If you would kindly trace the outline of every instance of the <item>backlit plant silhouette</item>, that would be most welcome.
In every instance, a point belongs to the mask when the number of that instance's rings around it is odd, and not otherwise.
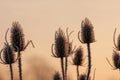
[[[10,65],[10,68],[11,80],[13,80],[13,73],[12,64],[16,62],[18,58],[18,55],[16,58],[15,52],[13,50],[12,46],[8,43],[7,38],[7,34],[9,29],[8,29],[5,36],[5,41],[7,42],[4,43],[4,47],[1,51],[0,54],[0,58],[1,62],[0,63],[8,65]]]
[[[111,64],[107,58],[106,58],[109,64],[113,69],[113,70],[120,69],[120,55],[118,51],[113,51],[112,59],[113,61],[113,65]]]
[[[116,28],[113,35],[113,42],[115,47],[113,48],[116,50],[113,50],[112,61],[113,59],[113,66],[107,58],[106,59],[109,64],[113,69],[114,70],[119,69],[120,71],[120,52],[119,54],[120,48],[120,34],[117,39],[117,45],[115,41],[115,40]]]
[[[68,61],[67,58],[71,53],[72,55],[73,50],[72,49],[72,44],[73,43],[69,42],[69,37],[72,32],[71,31],[68,35],[68,27],[66,30],[66,37],[65,34],[61,28],[59,28],[58,31],[55,32],[55,44],[52,44],[51,49],[53,57],[60,58],[61,60],[61,64],[62,74],[63,80],[67,80],[67,70],[68,64],[67,66],[68,62],[67,64]],[[64,57],[65,59],[65,69],[64,66]]]
[[[59,72],[55,72],[53,79],[54,80],[62,80],[61,75],[60,76]]]
[[[74,57],[72,58],[73,64],[74,65],[76,66],[77,76],[77,80],[79,80],[79,66],[82,66],[83,64],[83,48],[80,46],[81,47],[77,48],[74,54]]]
[[[14,22],[12,23],[11,34],[11,44],[14,49],[15,52],[18,52],[19,57],[20,56],[18,60],[19,70],[19,74],[20,80],[22,80],[22,67],[21,60],[22,54],[21,56],[21,51],[24,51],[30,43],[31,43],[34,48],[34,46],[32,40],[29,40],[25,46],[25,40],[23,31],[21,25],[20,26],[19,22]]]
[[[81,26],[81,39],[79,35],[80,35],[80,30],[78,33],[78,38],[81,43],[86,44],[87,44],[88,54],[88,70],[86,78],[86,80],[88,80],[91,72],[91,57],[90,44],[91,43],[95,42],[95,40],[93,28],[94,28],[92,24],[88,18],[84,18],[86,19],[82,21]]]

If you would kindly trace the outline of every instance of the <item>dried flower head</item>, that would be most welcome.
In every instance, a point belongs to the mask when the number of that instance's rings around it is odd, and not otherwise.
[[[4,48],[0,51],[0,58],[3,64],[11,64],[17,61],[18,57],[16,58],[15,54],[14,53],[13,47],[10,45],[9,44],[7,40],[7,34],[9,30],[9,28],[8,28],[5,35],[5,42],[6,40]]]
[[[80,42],[85,43],[91,43],[95,42],[95,40],[93,28],[94,28],[89,19],[88,18],[84,18],[86,19],[82,21],[81,26],[81,32],[82,30],[81,35],[81,40],[79,36],[80,32],[78,33],[78,37],[80,41]]]
[[[55,49],[56,57],[65,57],[65,50],[66,38],[64,33],[62,29],[58,28],[60,29],[55,33]]]
[[[85,80],[86,76],[86,74],[81,74],[79,78],[79,80]]]
[[[13,50],[11,46],[7,44],[6,44],[3,50],[3,60],[5,64],[11,64],[15,62],[15,55]]]
[[[115,69],[120,69],[120,54],[116,51],[115,50],[112,57],[113,61],[113,62]]]
[[[87,78],[86,74],[82,74],[79,76],[79,80],[86,80],[86,76]],[[91,77],[89,77],[89,80],[91,80]]]
[[[55,43],[54,45],[53,43],[51,48],[53,56],[58,58],[62,57],[66,57],[70,55],[72,52],[72,42],[69,42],[69,37],[72,32],[69,34],[68,33],[68,27],[66,30],[67,36],[66,38],[65,34],[61,28],[59,28],[58,31],[55,32]],[[54,54],[53,48],[54,46],[55,52]]]
[[[59,72],[56,72],[53,78],[53,80],[62,80],[61,76],[60,76]]]
[[[15,51],[17,51],[17,47],[19,50],[19,51],[23,51],[24,50],[25,42],[23,31],[20,24],[18,23],[20,22],[14,22],[12,23],[11,34],[11,43]]]
[[[106,58],[110,66],[115,70],[116,69],[120,69],[120,55],[118,51],[113,51],[112,59],[113,61],[113,66],[107,58]]]
[[[80,45],[80,47],[76,49],[73,60],[73,65],[82,66],[83,64],[83,49]]]
[[[117,41],[117,45],[115,41],[116,28],[115,29],[113,36],[113,40],[115,48],[115,49],[120,50],[120,33],[118,36]]]

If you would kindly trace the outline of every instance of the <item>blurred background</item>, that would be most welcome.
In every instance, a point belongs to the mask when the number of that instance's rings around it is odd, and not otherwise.
[[[25,80],[52,80],[52,77],[55,71],[61,71],[60,66],[60,60],[51,56],[51,44],[54,43],[54,35],[56,30],[60,27],[65,31],[66,28],[69,27],[69,31],[74,31],[70,38],[71,42],[73,39],[73,44],[77,46],[77,47],[81,45],[85,48],[84,49],[85,56],[87,56],[86,45],[81,44],[77,38],[77,34],[80,29],[81,25],[81,21],[86,17],[90,19],[94,27],[95,32],[95,36],[96,42],[91,45],[92,59],[92,71],[91,76],[93,76],[94,69],[96,68],[95,80],[116,80],[120,79],[119,72],[118,70],[112,70],[111,66],[107,63],[106,58],[107,57],[110,61],[112,64],[112,58],[113,48],[114,46],[112,41],[114,29],[117,28],[117,36],[120,32],[120,4],[119,6],[120,1],[118,0],[0,0],[0,49],[3,49],[4,37],[6,30],[12,26],[12,22],[15,21],[19,21],[24,31],[25,37],[26,42],[31,39],[34,43],[36,48],[32,48],[31,44],[23,53],[22,51],[22,57],[23,75]],[[0,75],[1,79],[0,80],[8,80],[9,78],[9,66],[0,64]],[[70,63],[69,62],[68,76],[69,76],[71,80],[75,80],[76,78],[76,68]],[[15,76],[14,74],[15,80],[17,80],[18,79],[17,64],[16,62],[14,65]],[[85,73],[87,65],[83,66],[85,67],[80,67],[80,73]],[[10,40],[9,37],[8,35],[8,40]],[[84,62],[87,62],[87,58],[86,61]],[[71,60],[71,58],[68,59]]]

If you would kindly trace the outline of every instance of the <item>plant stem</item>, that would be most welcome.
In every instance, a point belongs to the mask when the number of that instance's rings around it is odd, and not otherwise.
[[[67,75],[68,63],[68,59],[69,58],[65,57],[65,80],[67,80]]]
[[[10,64],[10,70],[11,80],[13,80],[13,73],[12,64]]]
[[[61,64],[62,74],[63,80],[65,80],[64,73],[64,61],[62,56],[61,58]]]
[[[19,73],[19,79],[22,80],[22,63],[21,65],[22,61],[21,63],[21,57],[19,57],[18,61]],[[18,53],[19,56],[21,56],[20,51]]]
[[[79,67],[80,66],[76,65],[77,76],[77,80],[79,80]]]
[[[88,53],[88,68],[87,79],[85,80],[89,80],[89,78],[91,70],[91,56],[90,47],[90,43],[87,43]]]

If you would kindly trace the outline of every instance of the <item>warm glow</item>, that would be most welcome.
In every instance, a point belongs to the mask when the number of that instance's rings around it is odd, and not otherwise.
[[[88,17],[91,21],[94,27],[95,32],[95,36],[96,42],[91,45],[92,61],[92,71],[91,76],[93,76],[94,69],[96,68],[95,80],[117,80],[120,78],[119,75],[119,71],[117,70],[112,70],[111,66],[107,63],[106,58],[107,57],[110,61],[112,64],[112,54],[114,45],[112,40],[113,36],[114,29],[117,28],[117,34],[119,34],[120,32],[120,5],[120,1],[118,0],[66,0],[16,0],[10,0],[8,1],[4,0],[0,0],[0,46],[1,50],[3,47],[4,41],[4,37],[6,30],[12,26],[12,22],[15,21],[19,21],[19,22],[23,28],[25,35],[26,41],[32,39],[36,47],[34,50],[30,44],[28,48],[27,48],[25,52],[23,52],[23,63],[25,67],[24,69],[27,69],[31,63],[29,61],[31,58],[34,64],[34,58],[35,60],[37,55],[40,60],[38,61],[41,65],[45,65],[47,69],[48,68],[53,68],[53,71],[51,71],[51,75],[49,73],[49,76],[53,75],[54,71],[60,71],[60,63],[59,59],[55,59],[54,57],[51,57],[51,44],[54,43],[54,35],[56,30],[60,27],[64,30],[64,32],[68,26],[70,31],[74,31],[70,38],[71,42],[73,40],[74,45],[78,46],[81,45],[86,48],[83,50],[87,50],[86,45],[82,45],[79,41],[77,37],[77,34],[80,29],[81,25],[81,21],[86,17]],[[69,76],[72,75],[73,80],[77,79],[76,78],[76,71],[75,66],[73,66],[69,63],[70,65],[68,73],[69,73]],[[84,73],[86,70],[87,65],[84,66],[86,67],[80,67],[80,73]],[[5,67],[4,73],[8,70],[6,66],[0,65],[1,66]],[[44,74],[47,74],[49,69],[45,70]],[[28,74],[26,73],[28,72],[24,71],[25,73],[23,74]],[[3,71],[1,67],[0,71]],[[86,56],[86,51],[84,51]],[[86,61],[87,63],[87,57],[86,59],[85,63]],[[1,73],[0,73],[0,74],[5,75]],[[37,62],[36,63],[39,65]],[[16,71],[17,73],[17,68]],[[45,78],[41,79],[42,80]],[[53,79],[48,79],[51,80]]]

